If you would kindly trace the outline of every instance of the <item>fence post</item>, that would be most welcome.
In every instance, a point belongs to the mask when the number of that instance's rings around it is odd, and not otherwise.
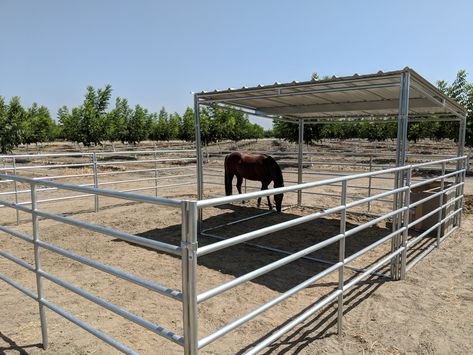
[[[302,184],[303,182],[303,155],[304,151],[303,147],[304,141],[304,119],[300,118],[302,119],[299,119],[298,134],[298,184]],[[302,189],[301,189],[297,191],[297,204],[299,207],[302,206]]]
[[[468,156],[463,160],[464,162],[464,171],[461,176],[461,182],[463,182],[460,193],[461,193],[462,197],[460,201],[460,206],[462,210],[459,214],[459,227],[461,227],[462,217],[463,212],[464,214],[464,198],[465,200],[464,193],[465,183],[466,175],[469,163],[469,158]]]
[[[372,187],[372,177],[371,175],[369,176],[368,193],[368,197],[371,197]],[[370,174],[372,172],[372,157],[370,154],[369,170]],[[369,201],[368,204],[368,212],[372,211],[371,210],[371,201]]]
[[[93,171],[94,187],[97,188],[99,187],[98,181],[97,166],[97,161],[96,152],[93,152],[92,158],[93,162]],[[98,212],[99,210],[99,197],[96,193],[94,196],[95,206],[95,212]]]
[[[198,316],[197,293],[197,250],[198,246],[197,239],[198,219],[199,213],[196,201],[185,201],[182,206],[182,237],[181,241],[182,255],[182,279],[183,299],[184,345],[185,355],[194,355],[198,354]]]
[[[405,186],[409,187],[404,191],[404,205],[406,208],[403,215],[403,227],[405,228],[402,235],[402,247],[403,249],[401,255],[401,264],[400,279],[404,281],[406,277],[407,255],[407,249],[408,233],[409,229],[408,227],[409,223],[410,209],[411,180],[412,174],[412,168],[410,165],[407,174]]]
[[[444,205],[444,200],[444,195],[443,193],[445,185],[445,178],[444,176],[446,172],[446,164],[444,161],[442,164],[442,169],[441,176],[442,174],[440,190],[442,191],[442,192],[439,197],[439,207]],[[442,228],[442,224],[439,223],[442,221],[443,215],[443,208],[440,208],[438,215],[438,221],[439,225],[437,229],[437,238],[436,243],[438,248],[440,245],[441,234]]]
[[[346,217],[347,189],[347,180],[342,181],[341,200],[341,205],[346,207],[341,211],[340,228],[340,234],[343,234],[343,238],[339,242],[339,262],[344,263],[339,268],[339,284],[338,288],[341,292],[338,297],[338,312],[337,327],[338,335],[341,335],[342,330],[343,318],[343,302],[344,272],[345,251]]]
[[[158,197],[158,170],[157,153],[155,149],[154,153],[155,167],[154,175],[155,185],[155,197]]]
[[[18,204],[18,189],[17,182],[15,179],[14,183],[15,199],[15,203]],[[13,169],[13,173],[16,177],[17,172],[16,167],[16,158],[14,157],[12,159]],[[16,209],[16,222],[18,226],[20,224],[19,211],[20,210]]]
[[[45,307],[42,303],[43,297],[43,286],[42,279],[39,273],[41,269],[41,257],[40,248],[38,244],[39,239],[40,235],[39,224],[39,218],[36,212],[37,208],[37,198],[36,185],[32,184],[30,186],[31,195],[33,239],[34,247],[35,270],[37,289],[37,299],[39,307],[40,321],[41,325],[42,339],[43,349],[47,349],[48,345],[48,338],[47,325],[45,311]]]

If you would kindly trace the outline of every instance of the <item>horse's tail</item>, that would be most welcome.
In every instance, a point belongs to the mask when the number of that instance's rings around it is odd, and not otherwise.
[[[272,163],[273,167],[273,173],[272,171],[273,176],[272,176],[274,184],[274,187],[283,187],[284,185],[284,181],[282,171],[280,167],[273,157],[269,157]]]
[[[228,168],[229,160],[228,162],[229,155],[227,155],[225,156],[224,165],[224,174],[225,192],[227,196],[228,196],[232,194],[232,182],[230,178],[230,173],[228,170],[230,169]]]

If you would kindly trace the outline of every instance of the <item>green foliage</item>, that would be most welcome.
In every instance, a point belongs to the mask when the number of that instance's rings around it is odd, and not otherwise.
[[[25,118],[23,122],[22,135],[22,143],[27,144],[35,144],[52,141],[56,136],[56,125],[51,117],[48,109],[44,106],[38,106],[37,103],[33,103],[31,107],[27,110]]]
[[[150,112],[138,104],[133,110],[126,99],[118,97],[112,110],[107,112],[112,90],[109,84],[103,89],[88,87],[82,104],[69,110],[65,105],[57,111],[58,128],[46,108],[35,103],[26,112],[21,105],[18,97],[13,97],[7,105],[4,98],[0,97],[0,149],[2,153],[8,152],[21,143],[29,144],[50,141],[56,137],[82,143],[86,146],[101,144],[105,140],[113,142],[118,141],[135,144],[146,139],[161,140],[182,139],[190,142],[195,140],[194,113],[192,108],[188,107],[182,117],[177,113],[169,114],[163,107],[158,114]],[[267,137],[275,137],[297,142],[298,138],[298,125],[280,121],[274,121],[273,130],[265,131],[259,125],[250,123],[247,115],[243,111],[230,110],[217,106],[201,107],[200,116],[200,132],[203,144],[229,139],[236,141],[244,139]],[[378,140],[395,139],[397,132],[397,123],[381,123],[362,122],[304,125],[304,143],[311,143],[327,138],[349,139],[354,138],[365,138],[373,141]],[[468,109],[466,144],[473,147],[473,84],[467,82],[467,73],[461,69],[451,84],[445,81],[437,82],[439,89],[456,100]],[[457,139],[458,123],[452,122],[410,122],[408,129],[408,139],[415,142],[422,138],[441,139],[445,138]],[[313,72],[311,80],[319,80],[319,75]]]
[[[0,97],[0,150],[3,155],[9,152],[14,148],[21,143],[22,132],[23,124],[26,114],[20,102],[20,98],[16,96],[11,99],[8,105],[6,105],[3,97]]]
[[[281,121],[274,121],[273,126],[273,132],[275,137],[287,140],[291,142],[298,142],[299,128],[298,124]],[[313,142],[319,141],[324,138],[323,133],[325,125],[319,124],[313,124],[309,125],[304,125],[304,132],[303,139],[306,144],[315,143]]]
[[[441,80],[437,82],[438,88],[447,95],[454,99],[467,109],[467,118],[465,144],[468,146],[473,146],[473,83],[468,83],[467,78],[467,74],[465,70],[459,70],[452,84],[448,84],[448,82]],[[458,123],[450,122],[445,122],[440,125],[435,135],[437,139],[448,138],[458,140]]]
[[[182,118],[180,126],[179,137],[181,140],[190,141],[194,141],[195,136],[194,119],[194,113],[192,108],[188,107],[185,112]]]
[[[127,123],[127,133],[126,140],[128,143],[135,144],[147,139],[151,131],[152,127],[152,117],[147,110],[143,108],[139,105],[136,105],[134,110]]]
[[[132,113],[133,115],[133,110],[129,107],[127,99],[121,99],[120,97],[116,97],[115,108],[110,111],[106,117],[104,133],[104,139],[105,139],[111,142],[121,141],[123,143],[127,140],[128,132],[128,123],[131,119]]]
[[[327,124],[310,125],[306,124],[304,127],[304,142],[311,143],[319,140],[323,138],[335,138],[340,139],[363,138],[373,141],[381,141],[389,139],[395,139],[397,135],[397,122],[378,123],[363,121],[361,122],[338,122]],[[467,119],[466,146],[473,146],[473,84],[467,82],[467,74],[464,70],[460,70],[457,74],[456,78],[452,84],[442,80],[437,82],[438,88],[447,95],[453,98],[462,105],[467,108],[468,114]],[[437,140],[444,139],[458,139],[458,122],[410,122],[408,128],[408,140],[416,142],[420,139],[428,138]],[[298,124],[276,121],[273,124],[273,136],[294,142],[298,142]],[[313,72],[311,79],[315,81],[319,79],[319,75]]]
[[[171,138],[169,116],[164,107],[162,107],[156,119],[155,117],[153,124],[152,133],[150,138],[157,141],[169,141]]]
[[[85,146],[89,146],[92,144],[97,145],[101,144],[107,115],[106,110],[108,107],[112,89],[111,85],[106,85],[105,89],[99,89],[96,91],[92,86],[88,86],[83,104],[77,110],[73,110],[73,115],[76,115],[79,125],[79,139]]]

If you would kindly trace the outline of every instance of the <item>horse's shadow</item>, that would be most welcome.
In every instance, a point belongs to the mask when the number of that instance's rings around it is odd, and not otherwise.
[[[237,204],[218,206],[223,213],[207,217],[204,210],[204,220],[202,228],[206,233],[224,238],[231,237],[291,220],[301,216],[287,211],[281,213],[271,213],[243,222],[231,224],[242,218],[250,217],[268,212],[268,210],[255,208]],[[236,277],[241,276],[263,266],[287,256],[278,252],[261,249],[251,245],[240,244],[199,257],[198,264],[203,267]],[[251,243],[291,252],[296,252],[325,240],[340,233],[340,219],[321,218],[249,241]],[[297,285],[318,273],[330,267],[332,263],[338,262],[339,243],[336,242],[307,256],[312,258],[325,260],[325,263],[301,259],[297,260],[257,278],[251,281],[279,292],[283,292]],[[346,239],[346,256],[356,253],[390,233],[390,228],[379,226],[373,226]],[[175,245],[180,245],[181,239],[181,225],[174,225],[169,227],[150,230],[137,235],[142,237]],[[198,237],[199,247],[218,242],[216,238],[201,234]],[[359,225],[352,222],[347,222],[347,231]],[[367,267],[380,259],[378,257],[368,261]],[[387,271],[387,265],[382,271]],[[215,214],[215,210],[208,212]]]

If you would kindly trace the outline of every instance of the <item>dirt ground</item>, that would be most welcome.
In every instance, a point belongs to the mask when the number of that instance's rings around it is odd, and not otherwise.
[[[470,234],[473,229],[473,199],[468,195],[462,228],[408,272],[406,281],[392,281],[380,276],[373,276],[351,289],[345,297],[343,336],[336,335],[336,305],[331,305],[321,310],[262,352],[269,354],[409,353],[426,354],[465,354],[473,352],[473,241]],[[38,308],[36,302],[1,281],[0,294],[0,354],[113,354],[117,351],[48,309],[47,314],[50,345],[47,351],[42,350]],[[113,238],[49,220],[41,220],[40,224],[41,240],[177,290],[181,289],[180,259]],[[42,267],[46,271],[178,334],[182,334],[181,306],[178,302],[47,251],[42,251]],[[78,200],[66,200],[60,203],[46,203],[40,208],[50,212],[62,213],[73,218],[137,235],[178,245],[180,238],[180,210],[101,197],[99,213],[92,213],[93,202],[91,197]],[[228,291],[199,305],[199,338],[209,334],[330,266],[309,260],[299,260]],[[180,347],[50,282],[45,280],[45,298],[139,352],[146,354],[179,354]],[[275,329],[298,316],[316,300],[337,288],[337,275],[330,275],[259,316],[203,349],[203,354],[225,354],[244,353]],[[198,277],[199,293],[281,258],[280,254],[248,246],[241,245],[199,258]],[[338,215],[311,222],[257,239],[258,244],[292,251],[297,251],[337,234],[339,230]],[[269,214],[245,223],[214,229],[210,232],[226,237],[236,235],[308,214],[319,208],[298,208],[292,207],[279,214]],[[262,212],[253,200],[242,204],[227,205],[204,210],[204,230]],[[347,256],[356,252],[390,233],[389,221],[384,221],[347,239]],[[27,243],[0,233],[0,249],[33,265],[33,248]],[[35,291],[35,279],[33,274],[4,258],[0,258],[0,273]],[[30,215],[21,214],[22,222],[17,228],[13,211],[0,208],[2,224],[31,235]],[[385,243],[353,262],[354,267],[369,267],[389,251],[389,244]],[[195,198],[195,185],[164,190],[167,195],[182,199]],[[334,262],[338,257],[338,243],[309,256]],[[347,222],[348,230],[371,218],[350,213]],[[431,237],[412,248],[408,256],[410,261],[433,241]],[[318,196],[313,206],[338,204],[339,200],[329,196]],[[205,196],[222,195],[223,186],[209,185]],[[199,236],[199,246],[215,242],[211,237]],[[289,207],[295,200],[295,194],[286,194],[284,204]],[[373,204],[372,212],[382,213],[387,204]],[[317,192],[336,193],[339,187],[329,187]],[[471,194],[473,183],[468,177],[465,192]],[[358,275],[352,270],[345,270],[345,279]],[[378,180],[373,186],[386,186],[386,181]],[[44,198],[55,196],[53,192],[43,192]],[[125,184],[122,188],[132,188],[140,184]],[[420,151],[429,149],[428,145],[417,147]],[[362,197],[354,187],[351,194]],[[361,180],[356,183],[366,186],[367,180]],[[91,182],[84,179],[75,183]]]

